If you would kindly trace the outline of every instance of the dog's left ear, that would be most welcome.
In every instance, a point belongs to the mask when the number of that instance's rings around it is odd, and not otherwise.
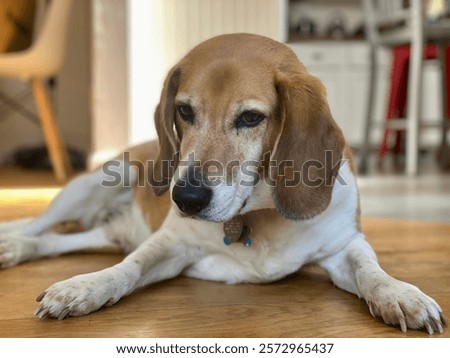
[[[276,161],[276,169],[271,166],[271,176],[275,181],[275,186],[273,190],[273,199],[277,210],[288,219],[297,220],[309,219],[317,215],[326,209],[331,201],[332,189],[340,164],[345,144],[343,134],[331,115],[327,101],[325,88],[318,79],[308,74],[305,69],[294,73],[287,74],[280,71],[276,77],[276,85],[279,101],[279,111],[282,123],[280,132],[273,149],[271,159]],[[273,173],[274,168],[277,172]]]
[[[166,192],[170,186],[170,182],[177,168],[179,159],[179,140],[174,131],[175,119],[175,98],[178,88],[181,75],[181,69],[175,65],[169,73],[165,81],[161,95],[160,102],[156,108],[154,117],[155,125],[158,134],[160,153],[152,169],[152,173],[150,176],[150,181],[156,195],[160,196]]]

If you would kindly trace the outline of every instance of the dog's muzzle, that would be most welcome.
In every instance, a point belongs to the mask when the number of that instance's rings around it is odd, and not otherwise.
[[[188,215],[198,215],[203,209],[207,207],[211,200],[212,196],[212,189],[203,182],[201,173],[194,170],[188,169],[188,172],[185,178],[177,181],[174,186],[172,192],[172,198],[182,212]]]

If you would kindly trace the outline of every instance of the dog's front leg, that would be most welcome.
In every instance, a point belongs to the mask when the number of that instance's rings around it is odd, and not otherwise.
[[[172,278],[178,275],[189,265],[198,258],[200,252],[186,245],[181,241],[174,237],[167,230],[160,230],[150,237],[120,263],[112,267],[96,272],[80,275],[55,284],[50,287],[36,299],[40,303],[35,313],[39,318],[48,317],[62,319],[68,316],[81,316],[97,310],[104,306],[111,306],[121,298],[138,288],[159,281]]]
[[[429,334],[436,332],[442,333],[448,321],[444,316],[440,307],[434,300],[412,285],[395,279],[382,270],[377,261],[375,253],[362,234],[358,234],[358,237],[351,241],[345,248],[334,255],[320,262],[321,266],[327,270],[336,285],[365,299],[373,316],[381,318],[386,324],[400,326],[403,332],[408,328],[419,329],[425,328]]]

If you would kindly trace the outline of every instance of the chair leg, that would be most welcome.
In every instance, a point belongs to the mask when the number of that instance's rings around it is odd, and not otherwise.
[[[408,86],[407,111],[407,121],[408,119],[406,135],[406,173],[409,175],[416,175],[418,170],[418,158],[419,136],[419,120],[421,113],[422,72],[423,56],[423,41],[416,39],[412,44],[411,49],[411,53],[409,73]]]
[[[448,44],[444,42],[438,44],[438,57],[440,65],[441,71],[442,99],[442,128],[441,147],[439,148],[438,161],[439,165],[442,169],[446,169],[450,168],[450,149],[449,144],[447,138],[447,132],[450,121],[449,114],[448,92],[448,88],[449,74],[447,70],[446,57],[446,53]]]
[[[377,75],[376,50],[374,46],[371,46],[370,51],[370,68],[368,90],[367,96],[366,115],[364,127],[364,131],[363,142],[361,148],[360,154],[359,173],[366,174],[368,169],[368,157],[370,150],[371,143],[370,138],[371,131],[372,127],[375,98],[376,85]]]
[[[32,88],[39,114],[41,124],[48,151],[56,179],[60,182],[64,182],[67,181],[72,173],[72,168],[66,147],[64,143],[58,127],[48,93],[42,81],[38,79],[32,79],[31,82]]]

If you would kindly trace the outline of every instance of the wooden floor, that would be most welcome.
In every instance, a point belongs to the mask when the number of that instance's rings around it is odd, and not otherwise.
[[[309,267],[296,274],[276,283],[265,285],[241,285],[233,286],[184,278],[178,278],[140,290],[125,298],[115,305],[87,316],[59,321],[47,319],[39,320],[32,315],[36,306],[35,297],[53,283],[75,275],[105,268],[120,261],[121,256],[102,254],[75,254],[24,264],[14,268],[0,271],[0,337],[429,337],[425,332],[410,331],[403,333],[397,328],[389,327],[371,317],[364,301],[333,286],[325,274],[315,267]],[[414,284],[436,299],[448,316],[450,315],[450,224],[409,222],[390,219],[364,219],[363,226],[368,238],[378,253],[381,264],[390,273],[396,277]],[[9,181],[9,187],[5,190],[5,175],[0,177],[0,221],[40,213],[57,190],[36,174],[36,181],[33,185],[47,187],[40,190],[25,190],[20,182]],[[450,328],[442,334],[434,337],[450,337]]]

